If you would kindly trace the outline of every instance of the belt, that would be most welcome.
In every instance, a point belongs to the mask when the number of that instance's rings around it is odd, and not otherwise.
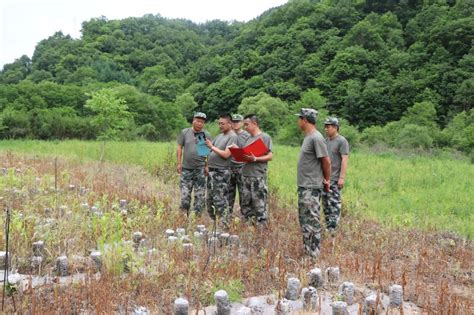
[[[219,171],[226,170],[226,168],[213,168],[209,167],[208,170],[211,171]]]

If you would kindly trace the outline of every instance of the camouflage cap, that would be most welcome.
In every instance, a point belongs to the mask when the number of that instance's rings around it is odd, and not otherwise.
[[[241,121],[243,120],[243,116],[239,114],[232,114],[231,119],[234,122]]]
[[[325,119],[324,124],[327,125],[332,125],[339,126],[339,120],[335,117],[329,117]]]
[[[318,115],[318,111],[314,109],[310,108],[301,108],[300,113],[294,115],[301,117],[299,118],[303,118],[307,119],[309,123],[315,124]]]
[[[205,113],[201,112],[195,112],[193,118],[201,118],[205,120],[207,120],[207,117]]]

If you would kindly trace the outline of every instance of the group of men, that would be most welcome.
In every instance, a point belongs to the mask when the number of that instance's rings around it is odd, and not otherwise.
[[[267,197],[268,193],[267,180],[267,171],[268,163],[273,158],[271,137],[260,129],[258,117],[254,114],[244,116],[236,114],[232,115],[225,114],[220,116],[218,121],[220,132],[214,139],[204,128],[207,118],[206,114],[197,111],[193,116],[192,126],[183,130],[178,137],[177,160],[177,169],[180,176],[181,203],[180,208],[190,215],[192,193],[194,189],[194,202],[193,211],[199,215],[206,206],[210,218],[219,222],[222,228],[228,228],[238,190],[241,215],[246,221],[255,223],[260,227],[265,227],[268,220]],[[348,141],[339,134],[339,122],[337,118],[329,118],[324,121],[326,140],[316,128],[317,111],[310,108],[302,108],[298,114],[298,125],[305,135],[298,162],[297,175],[299,221],[302,232],[305,251],[312,257],[319,257],[321,239],[320,206],[322,200],[325,215],[326,227],[331,233],[337,228],[341,211],[341,190],[344,186],[349,150]],[[260,138],[266,149],[266,153],[256,156],[251,153],[242,157],[243,161],[237,161],[231,152],[231,148],[243,148],[253,143]]]

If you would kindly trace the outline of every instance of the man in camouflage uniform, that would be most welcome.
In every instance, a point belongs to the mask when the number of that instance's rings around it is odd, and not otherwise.
[[[268,149],[268,152],[262,156],[257,157],[252,154],[245,156],[246,162],[242,170],[242,184],[241,207],[241,212],[244,218],[248,221],[255,220],[258,225],[265,226],[268,220],[267,201],[268,188],[267,185],[267,162],[272,160],[272,141],[270,136],[260,130],[258,118],[255,114],[251,114],[244,117],[244,127],[250,136],[243,142],[242,147],[246,146],[261,138]]]
[[[235,202],[235,198],[238,189],[239,197],[239,206],[241,205],[242,185],[242,170],[245,163],[241,162],[237,162],[231,155],[231,159],[230,168],[231,174],[229,190],[229,209],[232,214]],[[235,113],[232,117],[232,127],[237,137],[236,144],[239,148],[243,146],[243,144],[250,135],[247,131],[242,130],[243,122],[243,116]]]
[[[344,186],[344,182],[347,168],[349,153],[349,145],[347,140],[338,133],[340,124],[338,119],[334,117],[331,118],[327,118],[324,123],[325,124],[326,142],[328,151],[331,161],[331,171],[330,192],[323,192],[322,198],[327,229],[331,232],[334,232],[338,225],[341,212],[341,191]]]
[[[298,163],[297,172],[299,222],[302,230],[304,247],[306,252],[312,257],[317,258],[320,252],[321,230],[320,217],[320,200],[323,190],[327,192],[329,189],[329,184],[331,167],[326,145],[323,137],[320,132],[316,130],[316,120],[318,112],[310,108],[302,108],[299,113],[298,124],[299,128],[304,132],[305,136],[301,149]]]
[[[180,208],[188,214],[190,209],[192,193],[194,189],[194,212],[201,215],[205,202],[207,165],[206,156],[198,154],[198,137],[205,135],[206,139],[210,139],[210,134],[203,129],[207,118],[205,114],[197,111],[193,116],[192,127],[183,129],[178,137],[177,154],[177,170],[180,175],[180,180],[181,202]]]
[[[229,147],[235,143],[236,139],[236,135],[232,129],[231,120],[231,115],[220,115],[219,122],[219,127],[221,132],[213,141],[207,140],[206,143],[211,151],[208,160],[208,166],[209,172],[207,184],[207,206],[210,217],[215,220],[219,217],[223,228],[227,228],[230,221],[228,198],[228,190],[230,182],[230,152]]]

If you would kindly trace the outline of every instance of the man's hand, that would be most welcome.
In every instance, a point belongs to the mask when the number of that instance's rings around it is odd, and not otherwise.
[[[323,180],[323,184],[325,193],[326,192],[330,192],[330,181],[328,181],[324,179]]]
[[[213,144],[212,143],[209,139],[206,139],[205,142],[209,149],[212,151]]]
[[[257,159],[252,152],[251,154],[250,152],[250,155],[243,155],[244,159],[248,162],[256,162],[257,160]]]
[[[182,165],[180,162],[177,166],[177,170],[178,174],[181,174],[182,172]]]
[[[345,182],[344,178],[339,178],[338,183],[338,188],[341,189],[344,187],[344,180]]]

